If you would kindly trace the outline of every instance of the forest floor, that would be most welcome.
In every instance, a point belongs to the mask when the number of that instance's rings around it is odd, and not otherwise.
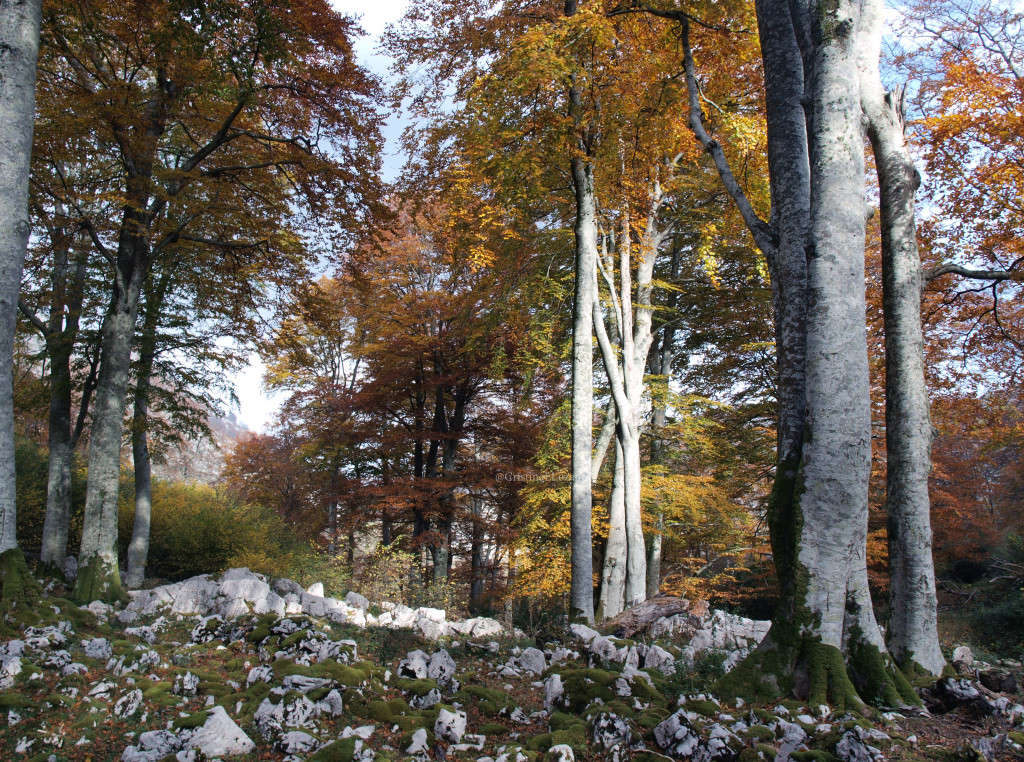
[[[227,619],[158,612],[140,616],[92,605],[92,611],[70,605],[56,589],[35,608],[32,626],[7,614],[8,637],[0,645],[0,755],[3,759],[150,762],[167,759],[312,760],[470,759],[503,762],[550,759],[638,760],[677,759],[797,762],[1016,759],[1024,757],[1019,665],[983,667],[988,685],[1014,689],[1008,693],[992,692],[966,674],[929,694],[932,713],[868,710],[862,714],[804,706],[790,700],[763,706],[724,706],[709,693],[721,670],[723,653],[685,659],[690,633],[626,640],[580,628],[546,634],[542,641],[508,633],[499,636],[423,638],[416,630],[362,627],[304,614],[250,614]]]

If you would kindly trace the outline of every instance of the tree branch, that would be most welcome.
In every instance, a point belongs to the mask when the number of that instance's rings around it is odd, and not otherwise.
[[[46,338],[52,335],[53,331],[36,315],[22,298],[18,299],[18,309],[41,334]]]
[[[1022,280],[1022,272],[1014,270],[999,270],[973,269],[950,263],[944,263],[928,271],[925,275],[925,281],[929,283],[933,280],[947,274],[954,274],[965,278],[1000,282],[1006,280]]]
[[[690,111],[688,122],[691,130],[706,152],[712,157],[724,186],[736,205],[757,246],[768,256],[774,251],[775,246],[770,226],[757,215],[731,169],[720,144],[709,135],[703,122],[700,87],[697,80],[693,56],[689,38],[689,18],[681,17],[680,22],[680,34],[684,55],[684,67],[689,97]]]

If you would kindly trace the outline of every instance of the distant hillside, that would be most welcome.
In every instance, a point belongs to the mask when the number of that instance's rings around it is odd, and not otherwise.
[[[224,451],[238,438],[249,432],[249,428],[237,418],[236,413],[230,412],[226,418],[215,416],[209,418],[208,423],[213,435],[213,440],[203,438],[186,440],[181,447],[169,449],[153,467],[154,476],[171,481],[190,481],[213,485],[218,479],[224,463]]]

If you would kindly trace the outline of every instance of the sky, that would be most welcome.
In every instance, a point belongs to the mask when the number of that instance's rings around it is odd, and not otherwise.
[[[354,0],[331,0],[333,7],[341,12],[358,17],[361,25],[367,34],[356,42],[356,51],[361,63],[381,77],[388,77],[391,60],[387,57],[376,53],[377,43],[387,24],[398,20],[404,12],[408,0],[374,0],[370,2],[358,2]],[[268,394],[264,390],[262,380],[265,368],[259,357],[253,354],[248,365],[236,374],[234,385],[239,404],[237,413],[240,421],[252,431],[261,432],[266,430],[286,397],[284,393]],[[401,130],[401,121],[396,117],[391,119],[384,131],[388,154],[385,158],[385,175],[394,175],[401,161],[395,154]]]

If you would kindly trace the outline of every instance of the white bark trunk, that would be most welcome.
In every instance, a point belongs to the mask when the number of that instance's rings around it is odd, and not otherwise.
[[[16,547],[16,481],[14,461],[13,354],[19,291],[30,230],[28,215],[29,175],[34,123],[35,87],[42,0],[5,0],[0,6],[0,147],[0,553]]]
[[[931,423],[924,371],[923,335],[920,311],[920,296],[923,282],[916,238],[915,195],[919,180],[905,137],[902,90],[887,94],[882,84],[879,69],[885,6],[880,0],[865,0],[860,61],[862,99],[880,186],[886,374],[886,425],[887,459],[886,497],[890,571],[890,616],[887,637],[890,654],[905,670],[940,675],[945,665],[937,635],[937,605],[932,547],[928,482],[930,470]]]
[[[589,623],[594,621],[593,586],[592,507],[593,373],[593,335],[591,327],[594,302],[597,250],[596,204],[594,192],[593,167],[581,157],[573,157],[572,170],[576,200],[575,245],[575,269],[576,285],[573,311],[572,412],[571,556],[572,560],[570,602],[572,611]],[[569,98],[580,99],[573,87]]]
[[[864,272],[865,223],[863,134],[855,49],[860,17],[859,3],[843,0],[833,5],[819,4],[815,18],[815,50],[812,81],[811,185],[812,189],[811,254],[808,262],[807,411],[810,436],[804,443],[801,470],[803,491],[798,500],[803,525],[797,558],[809,577],[803,604],[819,621],[815,629],[823,644],[843,648],[850,582],[859,584],[859,569],[865,565],[870,454],[870,405],[867,355]],[[863,634],[873,642],[880,639],[876,628]]]
[[[627,557],[626,522],[623,477],[623,457],[620,444],[616,440],[615,451],[615,463],[609,513],[609,532],[605,548],[598,615],[601,620],[614,617],[623,611],[625,602],[626,561]]]

